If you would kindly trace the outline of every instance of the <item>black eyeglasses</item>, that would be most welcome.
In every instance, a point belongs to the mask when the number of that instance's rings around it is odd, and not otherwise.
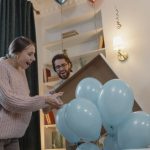
[[[55,66],[55,70],[60,70],[60,68],[65,68],[68,64],[65,63],[60,65]]]

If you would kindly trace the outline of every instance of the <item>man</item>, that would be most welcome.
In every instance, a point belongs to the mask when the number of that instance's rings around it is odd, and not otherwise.
[[[55,89],[59,86],[67,79],[70,77],[71,77],[73,71],[72,70],[72,63],[68,57],[67,55],[63,54],[58,54],[54,56],[52,60],[52,65],[54,70],[57,74],[61,80],[58,84],[55,85],[54,89]],[[66,145],[66,149],[69,150],[75,150],[76,148],[76,146],[67,142]]]
[[[58,54],[54,56],[52,60],[52,65],[54,70],[57,74],[61,80],[55,87],[55,89],[60,85],[67,79],[72,75],[72,63],[68,57],[67,55],[63,54]]]

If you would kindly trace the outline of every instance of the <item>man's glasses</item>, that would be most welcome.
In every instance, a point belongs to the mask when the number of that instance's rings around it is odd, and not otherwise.
[[[61,68],[65,68],[68,64],[65,63],[60,65],[55,66],[55,70],[60,70]]]

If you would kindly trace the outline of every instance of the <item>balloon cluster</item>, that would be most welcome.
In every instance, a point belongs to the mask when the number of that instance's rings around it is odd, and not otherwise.
[[[76,98],[72,100],[67,104],[64,105],[58,112],[56,116],[56,125],[60,132],[70,143],[75,144],[79,142],[86,142],[78,146],[77,150],[99,150],[98,146],[90,142],[98,140],[100,136],[102,125],[107,132],[107,137],[105,138],[103,150],[111,150],[109,149],[117,150],[127,149],[142,148],[148,147],[150,144],[150,115],[142,111],[136,112],[132,112],[134,101],[134,96],[132,91],[128,84],[119,79],[114,79],[107,82],[103,85],[95,78],[85,78],[79,82],[76,88],[75,94]]]

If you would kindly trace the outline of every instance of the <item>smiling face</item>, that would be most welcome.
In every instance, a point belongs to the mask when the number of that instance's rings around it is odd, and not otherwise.
[[[35,61],[35,47],[32,45],[30,45],[26,47],[22,52],[18,52],[17,55],[17,60],[16,61],[18,62],[16,62],[19,68],[20,66],[22,69],[26,69],[30,66],[33,61]]]
[[[55,64],[55,69],[58,75],[61,79],[65,79],[69,78],[70,74],[70,71],[71,67],[70,63],[69,63],[64,59],[57,59],[56,61],[55,59],[54,66]]]

